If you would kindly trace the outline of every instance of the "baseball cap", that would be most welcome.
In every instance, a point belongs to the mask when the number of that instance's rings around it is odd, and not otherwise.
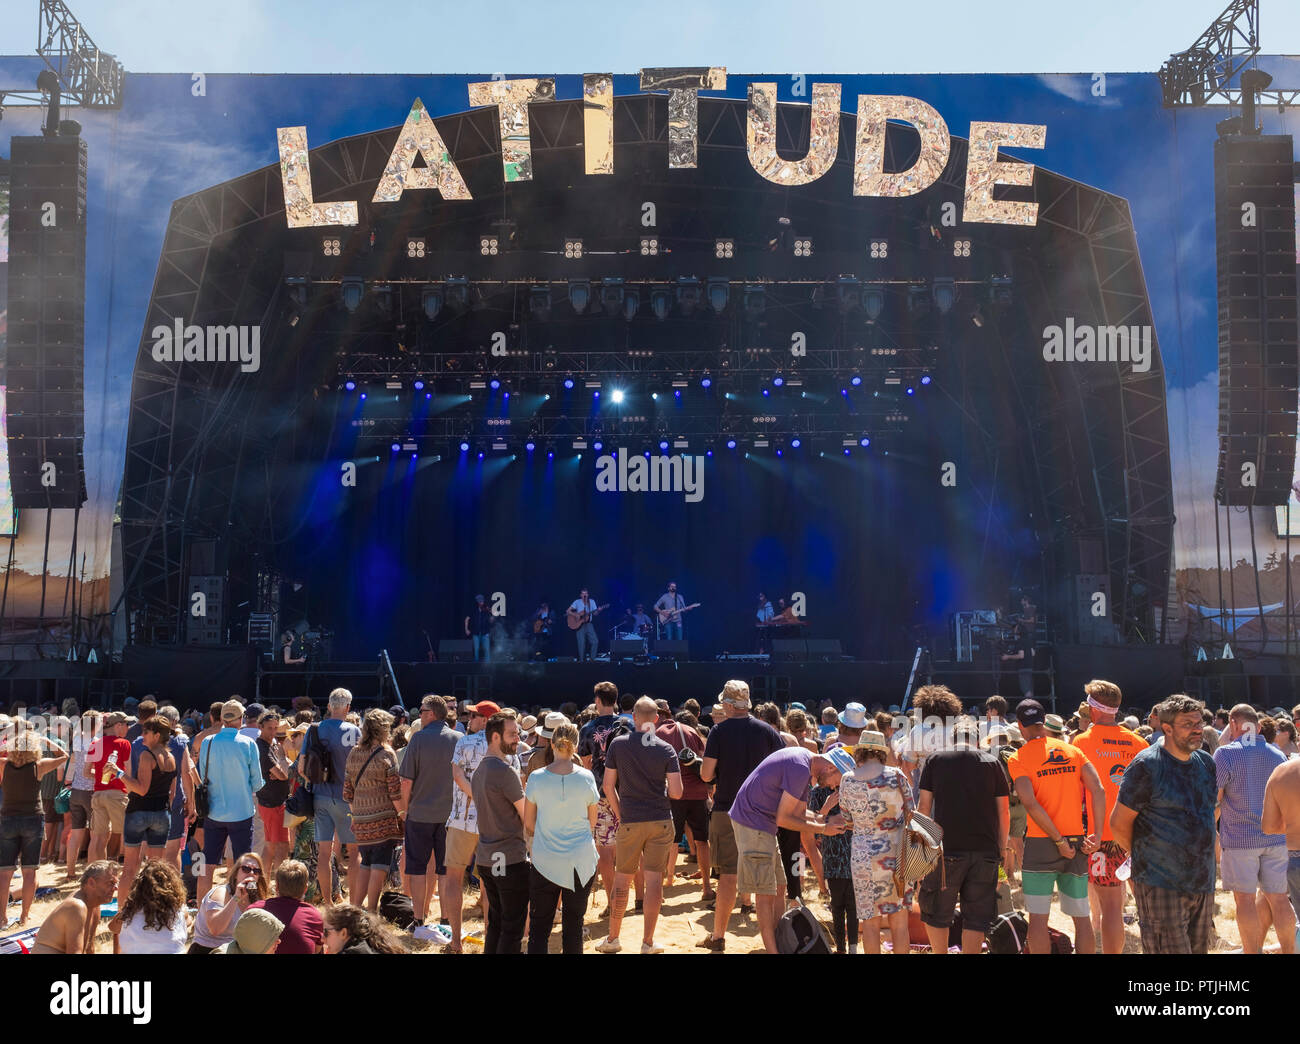
[[[103,723],[105,728],[111,728],[128,721],[127,715],[121,712],[111,712],[104,716]]]
[[[223,704],[221,710],[221,717],[222,721],[239,721],[244,717],[245,711],[244,705],[238,699],[231,699]]]
[[[245,710],[245,716],[250,718],[255,721],[259,718],[266,708],[259,703],[255,703],[249,704]]]
[[[841,774],[852,772],[855,766],[855,761],[851,753],[845,747],[839,746],[827,752],[822,756],[830,761]]]
[[[804,704],[800,702],[793,702],[788,705],[787,710],[798,710],[807,712]]]
[[[1032,726],[1045,723],[1045,711],[1043,707],[1036,699],[1024,699],[1017,706],[1015,712],[1018,723],[1022,726]]]
[[[484,717],[489,717],[500,712],[500,707],[493,701],[485,700],[470,706],[470,710],[475,714]]]
[[[399,704],[395,704],[389,708],[389,712],[394,718],[406,716],[408,713],[405,707]]]

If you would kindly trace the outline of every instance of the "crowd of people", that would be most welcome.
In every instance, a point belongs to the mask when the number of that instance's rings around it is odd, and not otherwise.
[[[456,954],[470,945],[489,953],[549,953],[557,919],[561,953],[622,952],[628,908],[640,916],[640,953],[657,955],[665,890],[681,876],[700,885],[691,911],[708,919],[694,946],[722,953],[750,918],[766,952],[780,952],[779,921],[815,893],[827,903],[832,946],[837,953],[980,952],[1021,891],[1028,953],[1055,952],[1060,934],[1048,925],[1054,899],[1071,923],[1073,952],[1123,952],[1126,922],[1137,921],[1143,953],[1205,953],[1214,942],[1215,883],[1232,893],[1243,952],[1261,952],[1271,928],[1283,953],[1294,953],[1300,886],[1300,760],[1293,714],[1243,704],[1213,712],[1184,694],[1164,699],[1141,721],[1113,682],[1094,680],[1075,713],[1064,719],[1028,698],[1011,709],[999,696],[969,708],[944,685],[919,688],[911,709],[752,704],[747,683],[729,680],[707,711],[692,699],[679,706],[598,683],[591,703],[525,713],[487,701],[459,705],[431,693],[411,716],[401,706],[354,711],[350,692],[335,688],[321,714],[306,698],[286,712],[231,698],[202,712],[148,699],[105,714],[70,706],[0,715],[0,896],[8,898],[18,874],[18,931],[32,915],[40,863],[56,865],[76,891],[55,905],[29,939],[34,953],[95,953],[104,917],[114,953],[406,953],[425,943]],[[909,878],[905,849],[921,833],[943,848],[932,870]],[[484,930],[465,932],[466,890],[477,891]]]

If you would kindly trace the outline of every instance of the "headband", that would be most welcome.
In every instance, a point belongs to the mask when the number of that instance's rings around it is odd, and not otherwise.
[[[1105,705],[1094,699],[1091,695],[1086,695],[1086,703],[1092,708],[1110,714],[1117,715],[1119,708]]]

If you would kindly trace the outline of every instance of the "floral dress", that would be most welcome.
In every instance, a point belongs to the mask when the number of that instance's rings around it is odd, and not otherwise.
[[[882,766],[879,774],[873,780],[857,776],[864,766],[860,766],[855,772],[844,776],[840,786],[840,808],[853,830],[850,860],[858,918],[866,921],[900,912],[912,903],[913,887],[909,885],[905,894],[899,896],[894,875],[903,840],[903,830],[908,812],[913,808],[911,787],[906,775],[897,768]]]

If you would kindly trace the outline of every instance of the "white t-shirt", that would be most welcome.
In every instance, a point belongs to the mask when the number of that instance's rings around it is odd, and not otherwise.
[[[186,952],[188,932],[184,912],[179,910],[169,931],[146,928],[144,911],[137,911],[122,929],[119,936],[120,949],[123,954],[178,954]]]
[[[585,602],[581,599],[576,599],[569,607],[570,610],[578,612],[591,612],[595,610],[596,604],[594,600],[589,599]]]

